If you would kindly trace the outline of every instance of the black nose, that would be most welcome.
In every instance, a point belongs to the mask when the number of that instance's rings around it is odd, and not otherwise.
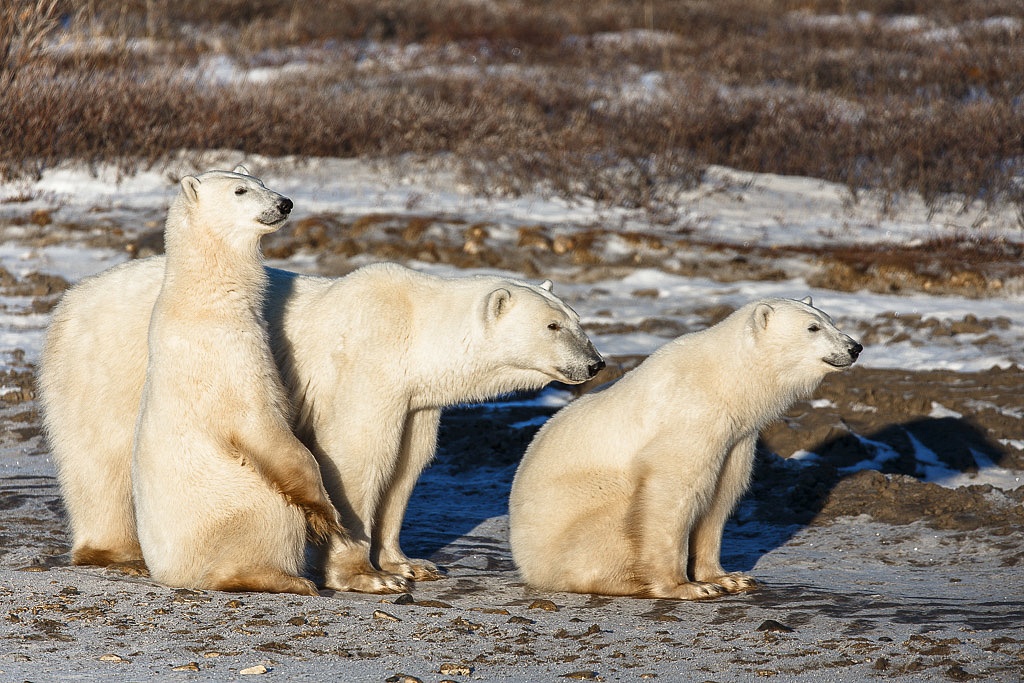
[[[279,210],[284,214],[289,214],[293,207],[293,203],[290,199],[286,197],[282,197],[279,201],[277,205]]]
[[[854,345],[849,349],[849,353],[852,359],[856,360],[863,349],[862,345],[858,343],[854,343]]]
[[[605,360],[601,359],[596,362],[588,366],[589,377],[594,377],[597,373],[606,366]]]

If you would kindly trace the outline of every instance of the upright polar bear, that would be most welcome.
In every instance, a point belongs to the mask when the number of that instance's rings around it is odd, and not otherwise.
[[[827,374],[851,366],[863,349],[806,300],[770,299],[746,305],[712,328],[672,340],[608,389],[582,397],[556,414],[536,435],[516,472],[510,496],[510,539],[513,557],[527,583],[550,590],[663,598],[702,599],[755,588],[753,578],[724,571],[719,561],[724,523],[750,482],[757,433],[797,399],[810,394]]]
[[[317,461],[292,432],[288,399],[271,352],[266,326],[261,314],[268,280],[259,246],[261,236],[279,229],[286,221],[293,203],[242,172],[213,171],[181,179],[181,191],[169,209],[165,232],[166,268],[149,324],[147,371],[136,424],[131,473],[139,542],[152,578],[172,586],[317,594],[314,584],[297,575],[303,570],[307,518],[317,536],[340,531],[337,514],[323,486]]]
[[[389,593],[408,590],[408,579],[437,578],[436,568],[428,562],[406,558],[397,541],[405,508],[418,475],[433,455],[441,408],[558,381],[577,384],[593,376],[604,364],[582,330],[577,315],[544,286],[491,276],[440,278],[388,263],[367,266],[341,279],[305,276],[272,269],[266,310],[274,350],[297,413],[296,431],[320,461],[325,483],[352,537],[333,536],[323,570],[327,588]],[[129,470],[133,421],[144,381],[148,318],[164,272],[164,256],[126,263],[87,279],[68,291],[54,312],[40,367],[40,399],[72,529],[74,562],[105,564],[139,559],[132,509]]]

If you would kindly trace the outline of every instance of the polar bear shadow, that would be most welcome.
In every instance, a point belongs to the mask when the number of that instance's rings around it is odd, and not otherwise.
[[[918,418],[887,424],[863,434],[845,431],[817,442],[799,446],[805,453],[799,458],[782,458],[759,442],[752,486],[740,508],[739,523],[735,520],[726,529],[758,546],[755,552],[743,554],[744,561],[751,561],[785,544],[805,526],[830,523],[840,517],[866,514],[878,522],[903,525],[921,520],[941,528],[969,530],[985,523],[986,512],[985,489],[971,489],[962,485],[991,467],[1014,467],[1009,453],[965,419],[947,416]]]

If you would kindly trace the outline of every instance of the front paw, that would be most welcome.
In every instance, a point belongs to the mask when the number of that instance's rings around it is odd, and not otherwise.
[[[349,591],[376,594],[383,594],[406,593],[411,591],[411,584],[406,578],[390,572],[374,570],[348,574],[332,572],[325,578],[324,587],[339,591]]]
[[[389,571],[415,581],[433,581],[445,578],[446,574],[433,563],[427,560],[405,558],[404,560],[393,562],[382,562],[382,569]]]
[[[708,579],[709,582],[722,586],[730,594],[746,592],[757,590],[759,586],[758,582],[753,578],[738,572],[734,572]]]

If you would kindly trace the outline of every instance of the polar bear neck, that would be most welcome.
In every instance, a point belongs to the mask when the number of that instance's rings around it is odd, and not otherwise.
[[[736,434],[758,432],[781,416],[795,401],[812,393],[821,380],[799,379],[785,368],[772,367],[764,363],[762,351],[744,331],[745,320],[736,315],[707,330],[684,336],[666,345],[663,352],[656,353],[673,366],[673,371],[665,374],[685,392],[696,391],[712,405],[720,418],[728,421]],[[722,334],[723,325],[736,328],[728,334]]]
[[[164,287],[188,287],[194,296],[204,296],[211,300],[218,300],[224,295],[252,300],[254,304],[261,305],[267,284],[267,277],[260,248],[260,236],[254,233],[251,242],[241,245],[227,243],[212,231],[200,225],[187,216],[173,228],[169,217],[165,240],[166,264]]]

